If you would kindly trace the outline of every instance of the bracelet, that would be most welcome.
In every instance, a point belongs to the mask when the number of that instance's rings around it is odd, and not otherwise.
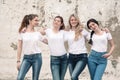
[[[18,64],[20,61],[17,61]]]

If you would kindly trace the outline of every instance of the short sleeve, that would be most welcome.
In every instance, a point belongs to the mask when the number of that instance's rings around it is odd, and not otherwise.
[[[84,37],[88,40],[90,39],[90,34],[87,30],[83,29],[82,33]]]
[[[112,37],[111,33],[107,33],[107,39],[110,40],[112,39]]]
[[[46,35],[47,37],[50,31],[49,27],[48,29],[45,30]]]
[[[20,32],[18,35],[18,40],[22,40],[22,34]]]
[[[44,37],[41,33],[39,33],[40,41],[43,41]]]
[[[63,32],[64,36],[64,41],[67,41],[68,39],[68,33],[70,32],[66,31],[63,31],[64,33]]]

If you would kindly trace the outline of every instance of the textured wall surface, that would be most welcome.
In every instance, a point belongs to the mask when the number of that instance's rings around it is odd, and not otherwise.
[[[105,72],[104,80],[106,80],[105,77],[108,80],[113,80],[111,79],[113,77],[114,80],[119,80],[120,78],[120,70],[119,68],[120,64],[119,60],[120,48],[120,23],[120,0],[0,0],[0,39],[1,37],[0,44],[0,66],[1,64],[0,73],[0,80],[7,79],[11,80],[15,79],[17,74],[16,65],[16,55],[17,43],[17,39],[18,29],[23,18],[25,14],[35,13],[39,15],[40,21],[40,26],[43,26],[52,27],[52,22],[54,17],[57,15],[63,16],[65,23],[66,26],[68,23],[68,19],[71,14],[74,13],[78,14],[79,17],[81,22],[86,26],[86,23],[89,18],[93,18],[97,19],[100,23],[102,27],[107,27],[110,31],[112,33],[116,48],[115,47],[114,56],[109,59],[109,63],[106,72]],[[48,46],[45,45],[41,43],[42,49],[44,54],[43,55],[43,69],[42,69],[40,77],[43,79],[51,79],[51,75],[49,67],[48,69],[49,63],[49,51]],[[80,76],[82,80],[91,80],[88,78],[90,77],[85,75],[89,75],[87,70],[86,69],[84,73],[83,71],[82,77]],[[69,74],[67,71],[66,79],[70,79]],[[31,77],[31,72],[27,73],[29,74],[27,78]],[[111,77],[108,79],[108,75],[109,76],[113,76]]]

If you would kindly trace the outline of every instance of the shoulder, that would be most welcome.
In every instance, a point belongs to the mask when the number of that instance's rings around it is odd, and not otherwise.
[[[52,31],[52,29],[51,28],[47,28],[47,29],[44,30],[46,31]]]
[[[85,29],[83,29],[82,32],[83,35],[89,35],[91,33],[89,32]]]

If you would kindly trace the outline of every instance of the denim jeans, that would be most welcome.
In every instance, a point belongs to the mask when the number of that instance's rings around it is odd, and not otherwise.
[[[69,69],[71,77],[71,80],[78,80],[78,78],[80,74],[84,69],[86,66],[88,60],[87,55],[87,53],[79,54],[73,54],[69,53]]]
[[[51,56],[51,69],[53,80],[64,80],[65,75],[67,68],[68,63],[67,54],[60,56]]]
[[[32,72],[33,70],[32,75],[32,80],[38,80],[39,79],[39,75],[42,64],[42,58],[40,53],[36,54],[28,55],[24,55],[22,63],[20,67],[19,74],[18,72],[17,80],[24,80],[24,78],[26,74],[32,65]]]
[[[107,63],[107,58],[102,57],[102,55],[103,55],[107,52],[97,52],[93,50],[92,49],[88,58],[88,67],[90,74],[91,80],[102,80],[103,73],[104,73]]]

